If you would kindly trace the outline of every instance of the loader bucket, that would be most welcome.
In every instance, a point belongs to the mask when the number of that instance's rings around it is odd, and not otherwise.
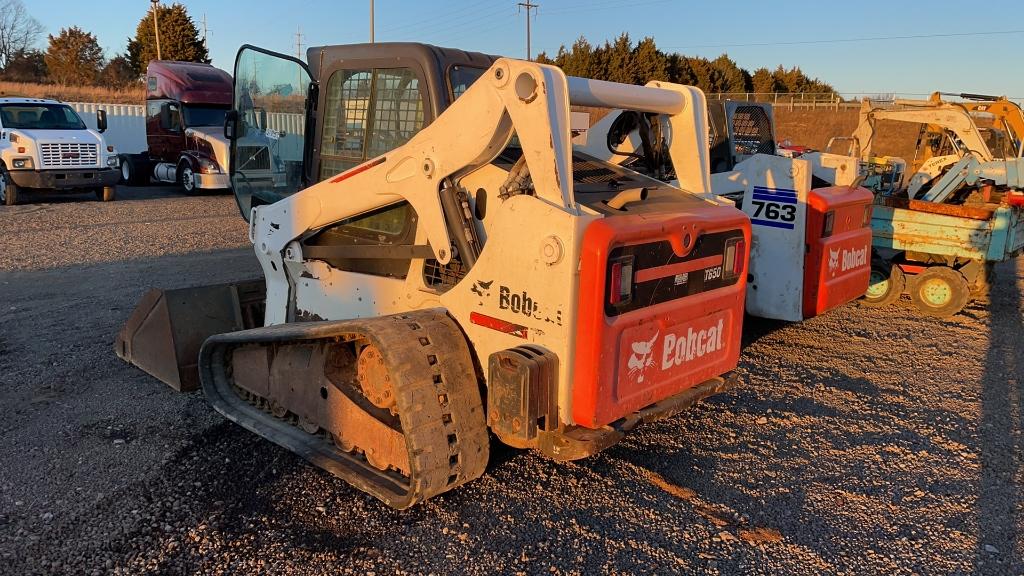
[[[199,381],[197,365],[201,346],[207,338],[215,334],[231,332],[263,325],[265,294],[265,280],[260,279],[237,283],[195,287],[171,290],[152,289],[145,294],[117,336],[114,345],[115,352],[119,357],[161,380],[176,390],[186,392],[198,389]]]

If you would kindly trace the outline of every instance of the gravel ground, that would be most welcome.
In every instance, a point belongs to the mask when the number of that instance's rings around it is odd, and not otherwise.
[[[236,208],[229,196],[183,197],[166,188],[119,189],[120,201],[106,205],[83,197],[0,209],[0,419],[0,574],[263,573],[491,573],[1022,574],[1022,410],[1020,348],[1024,267],[1002,265],[991,300],[947,321],[919,317],[907,300],[884,310],[854,305],[796,326],[749,320],[741,372],[747,384],[675,418],[642,429],[619,445],[589,460],[560,465],[527,452],[495,447],[489,472],[480,480],[404,512],[395,512],[217,416],[197,394],[181,395],[115,358],[111,346],[115,333],[147,286],[175,287],[243,279],[259,275]]]

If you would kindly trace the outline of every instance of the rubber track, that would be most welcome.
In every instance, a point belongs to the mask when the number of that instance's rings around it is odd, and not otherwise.
[[[227,418],[297,454],[395,508],[403,509],[483,475],[488,460],[489,441],[478,383],[470,351],[459,327],[444,311],[437,308],[369,319],[285,324],[213,336],[205,342],[200,354],[200,372],[203,390],[211,404]],[[408,450],[411,473],[407,478],[377,470],[358,457],[340,450],[320,435],[309,434],[249,404],[233,391],[230,379],[229,352],[237,346],[256,343],[281,344],[338,339],[364,338],[379,348],[393,380],[399,416]]]

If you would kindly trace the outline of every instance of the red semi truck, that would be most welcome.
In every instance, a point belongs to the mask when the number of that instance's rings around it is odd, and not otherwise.
[[[232,103],[232,79],[228,73],[208,64],[186,62],[153,60],[148,64],[146,76],[146,122],[147,150],[141,153],[121,155],[121,182],[131,185],[144,185],[153,180],[165,183],[177,183],[187,194],[206,189],[229,189],[228,168],[229,147],[223,132],[224,119]]]

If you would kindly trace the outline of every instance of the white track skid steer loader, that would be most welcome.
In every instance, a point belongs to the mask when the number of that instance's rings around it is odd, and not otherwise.
[[[442,56],[458,52],[407,44],[317,48],[315,73],[299,60],[245,46],[236,61],[234,109],[225,128],[237,157],[254,129],[245,122],[255,108],[265,110],[271,127],[258,136],[278,141],[260,167],[283,170],[287,178],[254,182],[233,168],[232,183],[266,282],[265,303],[252,303],[235,287],[219,287],[214,294],[233,305],[220,314],[228,331],[207,338],[197,359],[201,386],[212,405],[230,420],[296,453],[394,507],[403,508],[481,476],[488,460],[489,430],[510,446],[535,449],[557,460],[582,458],[611,445],[640,423],[676,413],[704,397],[728,388],[738,359],[750,236],[749,219],[729,203],[710,196],[704,96],[695,88],[668,84],[640,87],[565,77],[558,68],[512,59],[487,59],[459,94]],[[684,190],[572,151],[569,104],[618,107],[669,115],[680,140],[673,156]],[[156,299],[140,307],[118,339],[119,354],[131,361],[147,356],[139,327],[177,322],[171,310],[188,310]],[[361,57],[380,62],[382,50],[402,51],[413,73],[403,77],[392,68],[353,68]],[[265,312],[261,327],[230,331],[251,324],[249,309]],[[172,336],[164,351],[187,349]],[[178,336],[189,321],[163,330]],[[361,155],[370,158],[354,167],[344,162]],[[187,360],[164,361],[187,372]],[[273,122],[291,122],[292,129],[276,129]],[[233,156],[232,168],[246,163]]]

